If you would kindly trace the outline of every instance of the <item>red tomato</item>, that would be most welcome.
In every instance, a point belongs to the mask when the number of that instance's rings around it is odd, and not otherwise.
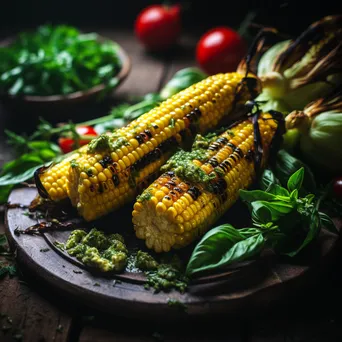
[[[333,191],[336,198],[342,200],[342,177],[337,177],[339,178],[334,179],[333,184]]]
[[[160,51],[168,48],[175,44],[179,37],[181,32],[181,26],[180,5],[177,4],[172,6],[158,5],[151,5],[142,10],[138,15],[135,22],[135,33],[140,42],[149,50],[154,51]]]
[[[89,136],[89,139],[80,139],[80,146],[82,146],[88,143],[93,138],[97,136],[97,134],[95,130],[90,126],[79,126],[75,128],[77,132],[80,136],[87,137]],[[75,144],[74,146],[75,141],[72,138],[68,137],[60,137],[58,140],[59,146],[63,152],[64,153],[68,153],[75,149]]]
[[[209,74],[215,74],[223,72],[234,72],[242,58],[244,57],[247,52],[247,45],[243,38],[239,34],[239,33],[228,27],[220,26],[211,29],[201,36],[196,47],[196,58],[197,62],[202,69]]]

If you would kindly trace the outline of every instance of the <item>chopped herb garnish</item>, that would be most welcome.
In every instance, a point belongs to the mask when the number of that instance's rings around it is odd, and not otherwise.
[[[169,122],[169,126],[172,128],[176,127],[175,126],[175,119],[173,118],[171,118]]]
[[[99,286],[97,287],[101,286],[98,282],[97,282],[92,285],[94,286]]]
[[[58,325],[58,327],[56,329],[57,332],[63,332],[64,329],[62,325]]]
[[[58,241],[54,241],[53,244],[59,249],[63,251],[65,250],[65,246],[64,243]]]
[[[183,303],[178,300],[170,298],[169,298],[167,303],[169,307],[173,307],[178,309],[183,312],[186,312],[187,310],[187,306]]]
[[[75,159],[74,159],[70,161],[70,164],[72,168],[75,168],[79,166],[79,165]]]
[[[50,250],[49,248],[44,248],[40,249],[40,252],[46,252]]]
[[[149,189],[147,189],[140,195],[138,195],[136,199],[141,202],[150,200],[152,198],[152,194]]]

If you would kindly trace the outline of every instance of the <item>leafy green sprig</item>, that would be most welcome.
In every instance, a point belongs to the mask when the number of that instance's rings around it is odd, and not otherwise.
[[[229,224],[225,224],[214,228],[204,235],[193,251],[186,268],[186,275],[192,276],[198,273],[220,269],[229,265],[258,257],[266,248],[270,248],[277,254],[294,257],[308,245],[315,240],[323,226],[333,232],[338,233],[334,224],[329,216],[319,210],[319,202],[313,193],[302,197],[298,195],[302,189],[305,168],[301,167],[289,177],[286,186],[282,186],[269,169],[262,183],[267,186],[265,190],[240,190],[240,197],[247,205],[251,214],[252,222],[252,227],[238,229]]]

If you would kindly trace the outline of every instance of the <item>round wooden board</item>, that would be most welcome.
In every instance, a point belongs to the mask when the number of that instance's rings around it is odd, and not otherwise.
[[[24,229],[33,225],[38,222],[26,215],[28,206],[37,194],[36,188],[17,188],[11,193],[5,219],[7,234],[11,246],[15,248],[17,253],[17,261],[35,277],[42,279],[63,295],[101,311],[132,317],[155,318],[159,320],[166,320],[183,318],[179,311],[170,307],[168,303],[171,298],[186,304],[186,317],[201,317],[223,313],[236,315],[245,312],[258,312],[276,300],[304,288],[328,266],[333,257],[338,245],[339,237],[324,230],[316,243],[298,258],[276,258],[272,255],[266,255],[256,262],[250,263],[241,268],[228,270],[224,273],[214,276],[204,277],[189,285],[188,290],[183,294],[176,291],[155,293],[144,288],[144,276],[140,274],[126,274],[119,276],[121,281],[114,284],[115,277],[106,277],[95,274],[66,258],[53,247],[54,233],[48,234],[44,237],[35,235],[15,234],[15,228]],[[124,215],[121,211],[110,218],[114,227],[120,222],[120,225],[128,223],[120,221]],[[341,228],[341,221],[336,220],[337,226]],[[61,231],[59,237],[63,236]]]

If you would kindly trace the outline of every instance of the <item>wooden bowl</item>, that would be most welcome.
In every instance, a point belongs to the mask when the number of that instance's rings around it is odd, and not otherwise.
[[[10,109],[16,111],[45,116],[46,113],[50,118],[53,113],[58,113],[59,116],[70,116],[70,111],[72,112],[81,110],[90,104],[98,104],[98,101],[100,93],[105,90],[105,84],[99,84],[87,90],[76,92],[64,95],[50,95],[46,96],[30,95],[19,95],[1,94],[0,98],[4,105]],[[120,84],[127,78],[131,70],[131,59],[123,47],[116,43],[118,47],[117,52],[118,57],[121,63],[121,68],[116,76],[118,80],[117,85],[108,92],[107,96],[117,89]],[[0,43],[0,47],[8,46],[14,41],[15,37],[10,37]],[[100,41],[109,40],[109,39],[98,35]],[[106,98],[105,96],[102,100]]]

